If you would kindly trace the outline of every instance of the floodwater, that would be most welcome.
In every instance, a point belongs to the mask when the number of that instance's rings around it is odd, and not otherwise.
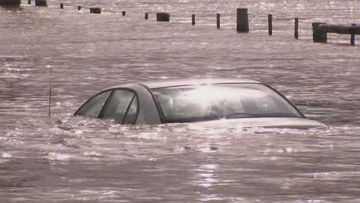
[[[316,44],[312,42],[311,22],[323,22],[341,24],[360,23],[360,0],[259,0],[255,1],[171,0],[114,0],[106,1],[64,0],[65,9],[59,10],[59,1],[49,1],[49,8],[38,8],[24,3],[19,9],[0,8],[0,202],[229,202],[360,202],[360,126],[360,45],[349,46],[350,36],[329,34],[329,44]],[[107,87],[134,81],[169,79],[190,77],[244,77],[266,82],[281,91],[310,118],[325,122],[330,128],[326,130],[308,130],[242,129],[236,126],[201,127],[195,123],[189,124],[123,126],[104,121],[72,117],[73,112],[90,96]],[[250,34],[239,34],[235,32],[235,12],[238,7],[249,8]],[[154,16],[157,11],[171,12],[171,23],[157,23]],[[296,16],[300,18],[300,40],[293,40],[293,20]],[[274,36],[267,36],[267,16],[271,13],[274,19]],[[52,81],[51,118],[48,114],[50,69]],[[89,6],[99,6],[104,9],[101,15],[89,14]],[[217,12],[221,13],[221,30],[216,30],[215,17]],[[192,13],[196,14],[197,24],[193,27],[190,21]],[[149,12],[149,21],[144,20],[144,12]],[[81,11],[77,11],[78,4],[84,7]],[[120,14],[123,10],[127,12],[125,17]]]

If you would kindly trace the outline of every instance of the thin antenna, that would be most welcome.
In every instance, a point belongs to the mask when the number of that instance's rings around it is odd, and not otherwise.
[[[52,67],[50,67],[49,80],[49,94],[48,109],[48,115],[50,118],[51,114],[51,105],[52,89]]]

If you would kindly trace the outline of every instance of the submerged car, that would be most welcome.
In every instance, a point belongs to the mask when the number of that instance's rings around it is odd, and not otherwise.
[[[225,122],[246,127],[275,127],[298,128],[327,127],[318,121],[307,119],[296,107],[277,91],[269,86],[257,81],[245,79],[190,79],[188,80],[179,80],[135,83],[122,85],[106,89],[92,97],[79,108],[75,113],[76,116],[83,116],[104,119],[110,119],[121,124],[150,124],[173,123],[196,122],[212,122],[216,121]]]

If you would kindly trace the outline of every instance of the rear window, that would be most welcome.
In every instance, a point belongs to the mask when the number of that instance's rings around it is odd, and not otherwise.
[[[84,116],[88,117],[97,118],[99,115],[105,103],[110,95],[111,91],[105,91],[96,95],[87,101],[75,114],[76,115]]]

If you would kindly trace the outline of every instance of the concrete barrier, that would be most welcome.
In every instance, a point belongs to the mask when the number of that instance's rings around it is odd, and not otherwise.
[[[237,11],[237,32],[241,33],[245,32],[249,32],[248,14],[248,9],[246,8],[238,8]]]
[[[322,23],[316,22],[314,23],[312,23],[313,35],[313,42],[318,43],[327,43],[327,32],[323,31],[325,30],[320,29],[320,25],[326,23]]]
[[[91,8],[90,9],[90,13],[97,14],[101,14],[101,8],[99,7],[93,7]]]
[[[35,0],[35,6],[40,6],[47,7],[47,0]]]
[[[170,20],[170,14],[168,13],[157,13],[156,16],[157,21],[160,22],[169,22]]]
[[[0,6],[20,6],[21,2],[21,0],[0,0]]]

